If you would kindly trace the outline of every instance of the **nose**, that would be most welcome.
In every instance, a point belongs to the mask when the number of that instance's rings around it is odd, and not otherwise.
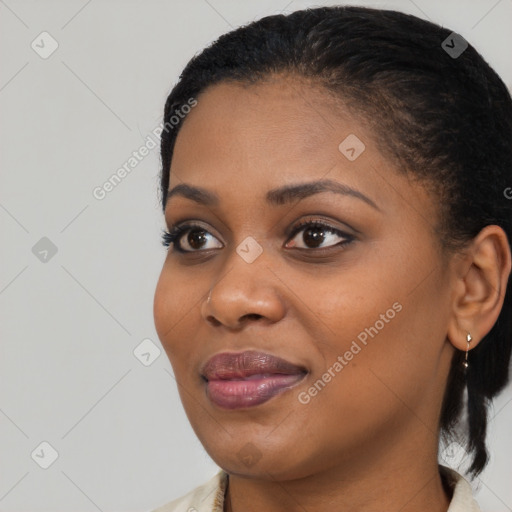
[[[226,270],[218,280],[214,283],[209,296],[209,301],[206,295],[201,307],[201,316],[209,323],[214,326],[224,326],[233,330],[241,329],[247,322],[256,321],[270,323],[278,322],[285,315],[285,307],[283,297],[280,291],[281,281],[269,267],[266,260],[262,254],[255,262],[247,263],[235,251],[225,264]]]

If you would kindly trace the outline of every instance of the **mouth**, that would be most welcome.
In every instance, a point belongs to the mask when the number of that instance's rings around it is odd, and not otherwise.
[[[254,351],[247,351],[239,353],[219,353],[208,360],[201,370],[201,375],[206,383],[206,392],[209,399],[216,405],[225,409],[236,409],[256,406],[264,403],[298,384],[308,373],[305,368],[294,364],[284,359],[265,353]]]

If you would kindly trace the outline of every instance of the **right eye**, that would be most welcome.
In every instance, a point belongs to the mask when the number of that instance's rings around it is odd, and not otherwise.
[[[165,247],[169,247],[172,244],[174,248],[177,252],[184,253],[198,252],[201,250],[207,250],[217,248],[221,248],[222,244],[210,247],[201,247],[207,242],[210,237],[215,240],[217,240],[214,236],[201,226],[194,224],[181,224],[183,225],[173,226],[168,231],[164,231],[162,235],[162,243]]]

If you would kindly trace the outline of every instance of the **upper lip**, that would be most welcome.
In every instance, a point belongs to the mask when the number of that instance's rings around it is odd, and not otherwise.
[[[216,380],[243,379],[252,375],[267,374],[285,374],[290,375],[294,374],[307,373],[305,368],[294,364],[286,360],[268,353],[253,351],[245,351],[236,353],[226,352],[217,354],[210,358],[203,366],[201,370],[201,375],[207,380]]]

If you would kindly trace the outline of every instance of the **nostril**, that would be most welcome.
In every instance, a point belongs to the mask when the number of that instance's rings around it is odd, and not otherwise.
[[[258,314],[247,314],[243,316],[242,319],[248,319],[259,320],[257,319],[262,318],[262,315]]]
[[[210,315],[206,319],[214,325],[217,326],[221,325],[221,322],[217,320],[214,316]]]

